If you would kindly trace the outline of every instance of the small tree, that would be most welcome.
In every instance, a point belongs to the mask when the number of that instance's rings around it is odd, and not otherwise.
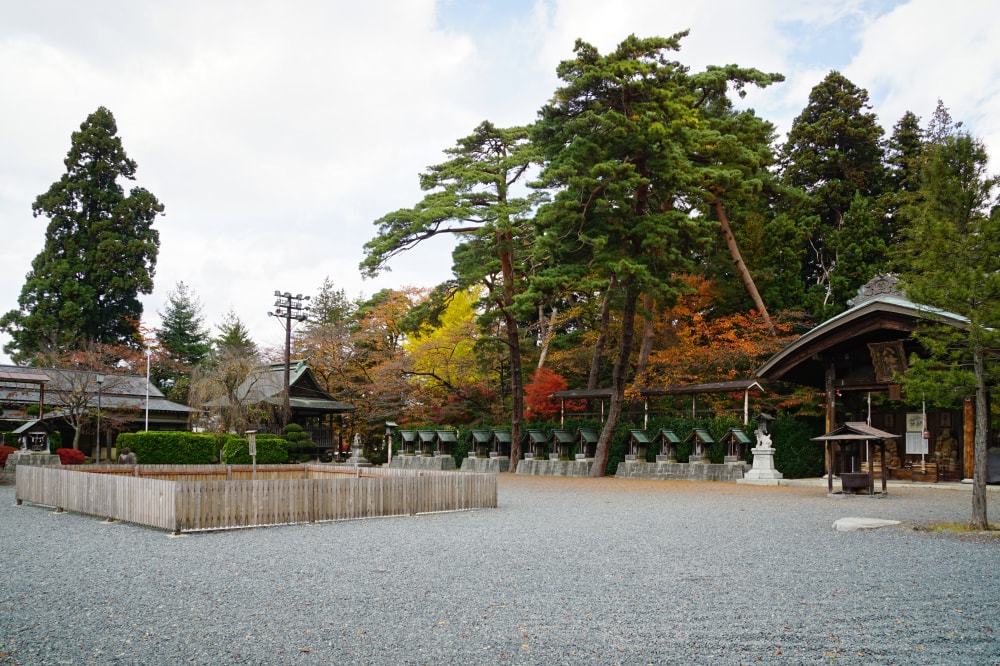
[[[984,144],[967,134],[955,131],[925,146],[919,186],[905,210],[910,223],[900,248],[903,283],[910,299],[965,317],[961,325],[933,323],[919,330],[918,338],[931,355],[926,361],[913,357],[905,386],[908,397],[914,400],[925,398],[946,405],[963,396],[975,396],[974,470],[971,527],[988,530],[986,498],[986,466],[990,411],[989,391],[1000,379],[997,364],[990,361],[1000,352],[1000,214],[996,193],[1000,178],[986,174],[988,159]]]
[[[171,400],[186,403],[191,369],[203,361],[212,350],[208,332],[204,327],[201,303],[182,280],[168,296],[167,306],[161,315],[162,325],[156,333],[156,339],[160,347],[152,377],[159,388],[164,391]]]

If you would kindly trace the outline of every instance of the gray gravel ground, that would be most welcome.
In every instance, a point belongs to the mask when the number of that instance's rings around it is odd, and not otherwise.
[[[526,477],[503,474],[499,480],[499,509],[172,536],[161,531],[14,503],[14,488],[0,486],[0,552],[6,571],[0,579],[0,664],[741,664],[1000,664],[1000,537],[915,530],[926,523],[967,522],[972,505],[969,491],[919,488],[890,490],[889,497],[828,498],[823,487],[753,487],[718,483]],[[870,531],[836,532],[832,522],[850,516],[896,519],[904,524]],[[1000,493],[989,492],[991,520],[1000,523]]]

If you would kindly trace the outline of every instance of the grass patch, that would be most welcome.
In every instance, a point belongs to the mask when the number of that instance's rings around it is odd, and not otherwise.
[[[1000,538],[1000,525],[993,524],[989,525],[989,531],[985,531],[973,528],[969,523],[962,523],[951,522],[947,523],[936,523],[928,525],[928,531],[935,532],[946,532],[964,534],[991,534]]]

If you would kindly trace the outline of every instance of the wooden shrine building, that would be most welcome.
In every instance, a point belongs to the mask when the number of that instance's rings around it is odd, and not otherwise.
[[[844,422],[865,423],[881,431],[900,435],[895,439],[886,439],[884,446],[886,473],[890,478],[911,479],[915,472],[926,478],[928,469],[934,471],[934,480],[959,480],[973,478],[974,403],[968,398],[961,407],[952,410],[924,409],[923,405],[903,403],[900,385],[895,382],[896,374],[906,371],[910,355],[925,353],[912,334],[921,324],[933,320],[963,327],[968,321],[957,315],[911,302],[898,290],[896,277],[878,276],[860,289],[849,309],[810,330],[769,359],[756,373],[761,380],[786,382],[820,389],[825,395],[826,433],[832,433]],[[828,461],[835,473],[850,472],[847,452],[843,449],[833,453],[839,458]],[[877,461],[853,460],[856,466],[873,464]]]

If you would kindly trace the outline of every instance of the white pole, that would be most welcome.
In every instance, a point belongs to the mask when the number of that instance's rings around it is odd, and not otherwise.
[[[149,347],[147,347],[146,352],[147,359],[146,376],[146,385],[145,408],[145,431],[149,432],[149,393],[150,371],[150,359],[151,351]]]

